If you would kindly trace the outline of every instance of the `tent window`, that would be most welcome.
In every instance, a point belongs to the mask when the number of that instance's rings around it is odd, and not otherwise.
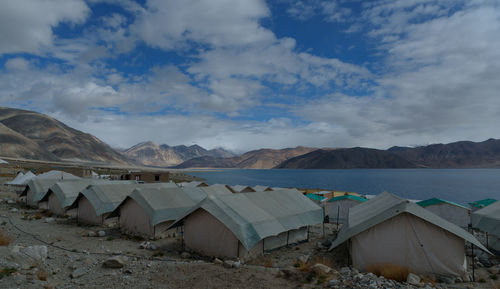
[[[140,175],[136,175],[135,178],[136,181],[140,181]]]
[[[160,175],[155,175],[155,181],[160,181]]]

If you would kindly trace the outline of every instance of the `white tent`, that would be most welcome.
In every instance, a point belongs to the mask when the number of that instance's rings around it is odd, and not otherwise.
[[[194,207],[177,221],[173,226],[184,224],[184,240],[187,247],[204,255],[234,258],[246,258],[261,254],[265,251],[270,250],[308,239],[308,226],[321,223],[322,219],[322,209],[295,189],[261,192],[246,194],[222,194],[209,196]]]
[[[463,228],[467,228],[470,222],[470,209],[459,204],[449,201],[437,198],[429,199],[417,202],[416,204],[421,206],[433,213],[452,223],[453,223]]]
[[[500,201],[497,201],[487,206],[472,213],[471,218],[472,227],[480,230],[488,234],[487,239],[487,243],[488,247],[500,253]]]
[[[8,164],[8,162],[2,159],[0,159],[0,164]]]
[[[175,187],[149,188],[137,188],[127,197],[116,208],[107,218],[119,216],[120,229],[123,233],[152,238],[160,238],[168,235],[167,229],[171,224],[200,201],[204,199],[207,195],[201,188],[180,188],[176,186]]]
[[[72,174],[61,171],[56,170],[52,170],[38,175],[37,174],[36,178],[41,179],[56,179],[63,180],[78,179],[82,179]]]
[[[449,275],[464,276],[466,273],[465,240],[488,252],[486,248],[473,236],[456,225],[449,222],[410,201],[400,198],[388,193],[384,193],[364,203],[354,207],[350,210],[347,222],[342,228],[337,238],[332,244],[332,249],[349,240],[353,266],[364,271],[390,264],[408,268],[412,272],[419,274]]]
[[[50,187],[56,183],[63,180],[58,179],[40,178],[33,178],[27,183],[26,187],[19,197],[26,196],[26,204],[31,207],[38,207],[38,204],[42,199],[47,194]],[[71,182],[76,180],[67,180],[64,182]],[[47,208],[42,206],[42,208]]]
[[[24,174],[21,172],[12,180],[6,183],[7,185],[11,185],[24,186],[32,179],[36,177],[37,176],[30,171],[29,171],[25,174]]]
[[[191,181],[193,182],[185,182],[179,183],[179,187],[205,187],[210,186],[207,183],[203,182],[195,181]]]
[[[234,193],[243,193],[252,192],[256,192],[253,188],[249,186],[237,185],[232,186],[228,185],[228,189],[230,190]]]
[[[257,186],[253,186],[252,189],[256,192],[272,191],[273,189],[271,187],[259,185],[255,185]]]
[[[352,208],[366,201],[366,199],[359,196],[351,195],[345,195],[332,198],[325,203],[325,215],[329,215],[329,222],[334,223],[339,222],[337,223],[344,224],[348,218],[349,210]]]
[[[21,185],[21,183],[24,177],[24,173],[21,171],[20,171],[13,180],[7,182],[4,184],[11,185]]]
[[[128,196],[137,188],[158,188],[177,187],[177,185],[170,183],[146,183],[140,184],[135,181],[116,181],[112,182],[100,183],[89,186],[81,192],[71,206],[71,208],[77,207],[77,214],[78,222],[82,223],[98,225],[104,223],[105,221],[112,222],[112,219],[106,219],[110,213],[116,209],[125,199]]]

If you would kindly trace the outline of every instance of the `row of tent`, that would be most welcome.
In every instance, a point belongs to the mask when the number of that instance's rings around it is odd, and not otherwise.
[[[117,222],[124,233],[152,238],[162,238],[182,230],[185,245],[190,249],[206,255],[236,258],[244,258],[259,255],[266,251],[307,240],[309,236],[309,226],[321,223],[323,219],[322,209],[295,189],[252,187],[251,193],[234,193],[243,192],[248,188],[236,186],[216,185],[206,186],[200,183],[186,183],[179,185],[172,183],[138,183],[134,181],[111,181],[74,178],[66,176],[62,179],[33,178],[21,194],[29,206],[46,209],[57,215],[73,215],[82,223],[99,225],[108,222]]]

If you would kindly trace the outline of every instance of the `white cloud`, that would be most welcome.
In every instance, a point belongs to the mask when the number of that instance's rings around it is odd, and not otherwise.
[[[51,47],[54,37],[52,29],[62,22],[66,22],[76,24],[84,22],[90,11],[88,7],[83,0],[18,0],[14,1],[1,1],[0,6],[0,47],[0,54],[25,52],[39,54],[42,47]]]

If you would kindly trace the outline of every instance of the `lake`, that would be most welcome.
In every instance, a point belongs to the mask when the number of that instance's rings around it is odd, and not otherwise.
[[[277,187],[316,188],[355,192],[362,194],[378,194],[384,191],[388,191],[404,198],[421,200],[429,198],[436,197],[466,205],[466,203],[486,198],[500,199],[500,169],[363,169],[341,170],[309,170],[293,169],[265,170],[243,169],[227,169],[212,171],[192,171],[188,174],[206,179],[207,183],[212,184],[216,183],[234,185],[261,185]]]

